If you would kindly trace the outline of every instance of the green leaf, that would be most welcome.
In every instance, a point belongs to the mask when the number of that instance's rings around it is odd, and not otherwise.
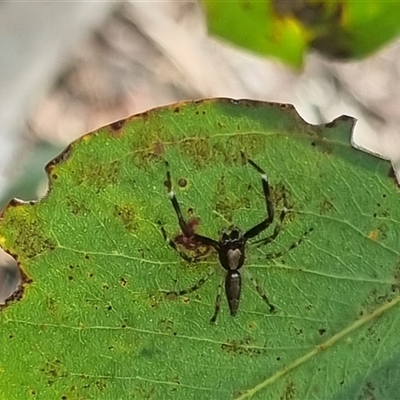
[[[294,66],[300,66],[302,62],[304,52],[307,46],[307,34],[297,22],[297,21],[291,18],[281,18],[276,16],[274,12],[273,5],[270,0],[256,1],[243,1],[235,0],[223,2],[208,0],[203,0],[204,5],[206,10],[208,26],[212,34],[226,39],[235,44],[259,53],[275,57],[285,62]]]
[[[222,1],[203,0],[207,15],[208,25],[211,33],[228,40],[236,44],[256,52],[277,58],[291,65],[298,67],[302,65],[304,54],[311,48],[317,49],[326,55],[338,58],[359,58],[367,56],[398,36],[400,32],[400,26],[398,22],[400,17],[400,3],[396,1],[389,2],[365,0],[303,1],[294,1],[290,2],[265,0],[261,1],[246,1],[238,0]]]
[[[400,17],[400,3],[396,1],[391,2],[381,1],[372,1],[366,0],[362,1],[356,0],[349,0],[348,9],[343,22],[344,28],[349,34],[350,38],[351,52],[352,56],[360,58],[368,55],[377,50],[398,36],[400,32],[400,27],[398,22]]]
[[[76,140],[47,167],[50,183],[49,195],[34,204],[12,202],[0,217],[0,244],[15,257],[26,278],[18,301],[10,301],[0,314],[0,399],[146,399],[150,398],[215,399],[313,399],[396,398],[400,346],[398,309],[400,265],[399,234],[400,211],[397,186],[389,175],[389,163],[352,148],[349,143],[353,120],[345,116],[324,127],[308,125],[301,120],[292,107],[249,101],[220,99],[174,105],[129,118]],[[164,241],[158,223],[159,219],[172,238],[179,236],[182,251],[190,244],[181,237],[176,216],[167,195],[165,159],[169,162],[174,188],[185,217],[192,220],[192,229],[217,240],[221,229],[233,224],[245,231],[267,217],[260,176],[241,156],[241,150],[267,172],[272,189],[277,220],[283,206],[282,197],[285,193],[290,211],[275,242],[263,247],[247,246],[243,278],[243,290],[238,315],[231,318],[224,295],[217,324],[210,324],[222,271],[215,254],[198,263],[188,264]],[[251,271],[278,311],[273,315],[246,277],[245,270]],[[164,293],[195,285],[212,267],[214,273],[200,289],[183,297]],[[267,254],[284,251],[281,258],[267,259]],[[312,228],[298,246],[284,253]],[[273,233],[275,222],[265,235]],[[208,250],[192,246],[195,252]]]

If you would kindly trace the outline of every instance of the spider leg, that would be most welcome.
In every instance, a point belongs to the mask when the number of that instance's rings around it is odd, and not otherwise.
[[[210,323],[214,324],[216,321],[220,310],[221,304],[221,298],[222,288],[224,281],[224,277],[222,276],[218,286],[218,289],[215,304],[215,310],[213,315],[210,320]]]
[[[207,258],[208,254],[203,254],[193,257],[190,256],[184,252],[180,250],[179,249],[176,244],[172,239],[170,239],[166,231],[162,225],[161,221],[157,221],[160,226],[161,231],[164,239],[171,248],[179,254],[182,259],[190,263],[199,261],[203,258]]]
[[[213,239],[209,238],[205,236],[199,235],[195,233],[193,236],[196,240],[205,245],[211,246],[218,252],[220,248],[220,246],[218,242]]]
[[[266,229],[270,226],[273,221],[274,217],[274,208],[272,200],[267,176],[264,170],[260,167],[253,161],[250,159],[248,159],[249,164],[257,170],[261,175],[263,191],[266,203],[267,213],[267,218],[244,233],[244,238],[247,240],[252,238],[256,236]]]
[[[169,169],[168,170],[169,165],[167,161],[166,160],[167,171],[165,184],[167,188],[168,192],[168,196],[172,204],[178,219],[178,222],[181,229],[185,236],[189,237],[193,235],[192,234],[188,229],[187,224],[183,216],[178,202],[174,191],[172,188],[172,184],[171,175]]]
[[[274,259],[282,257],[286,254],[300,245],[305,239],[313,230],[313,228],[311,228],[306,231],[303,234],[298,240],[293,243],[287,248],[278,252],[272,253],[270,253],[266,255],[266,259]]]
[[[255,245],[259,246],[268,244],[274,241],[275,239],[278,235],[281,230],[283,222],[285,217],[288,212],[286,205],[282,210],[280,214],[279,219],[272,234],[269,236],[265,238],[260,239],[254,242],[250,243],[251,246]]]
[[[172,183],[171,174],[168,168],[170,166],[166,160],[167,171],[165,184],[167,188],[168,192],[168,196],[172,204],[174,209],[177,216],[179,225],[182,232],[186,237],[190,237],[194,236],[196,240],[197,240],[203,244],[212,246],[217,250],[219,246],[218,242],[210,238],[200,235],[193,233],[188,227],[188,225],[183,216],[178,202],[174,191],[172,187]]]
[[[261,287],[257,281],[248,270],[245,269],[245,275],[246,273],[250,281],[255,288],[260,297],[265,301],[269,308],[270,313],[275,313],[276,311],[275,306],[269,302],[269,301],[266,295]]]
[[[171,295],[181,296],[192,293],[202,287],[204,284],[214,272],[214,269],[210,269],[208,273],[204,276],[199,279],[194,285],[188,288],[179,290],[177,291],[173,291],[159,290],[167,295]]]

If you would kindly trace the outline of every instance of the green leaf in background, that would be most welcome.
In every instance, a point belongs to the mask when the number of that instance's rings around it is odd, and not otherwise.
[[[400,29],[399,21],[400,17],[400,2],[364,1],[355,0],[339,1],[283,1],[279,0],[249,1],[236,0],[221,2],[209,0],[203,0],[208,18],[208,23],[211,33],[227,39],[236,44],[254,51],[270,56],[276,57],[296,67],[301,66],[305,52],[311,47],[316,49],[328,56],[343,58],[358,58],[367,56],[398,36]]]
[[[270,1],[242,1],[236,0],[223,2],[208,0],[202,0],[205,6],[208,26],[211,33],[228,40],[236,44],[259,53],[275,57],[295,66],[300,66],[303,58],[303,54],[307,45],[307,36],[305,30],[292,18],[277,18],[274,13],[273,6]]]
[[[349,144],[353,120],[344,116],[328,126],[310,126],[301,120],[292,107],[257,102],[220,99],[174,105],[129,118],[85,136],[70,145],[48,168],[50,187],[48,195],[35,204],[12,202],[0,217],[0,244],[13,255],[26,275],[19,301],[10,301],[0,314],[0,399],[233,399],[312,399],[397,398],[400,347],[399,288],[400,264],[399,235],[400,213],[398,190],[389,173],[389,163],[351,148]],[[240,150],[264,168],[270,178],[277,217],[282,209],[281,193],[285,192],[291,210],[276,241],[264,247],[248,247],[245,269],[256,277],[278,311],[273,315],[245,276],[241,303],[237,317],[230,317],[225,297],[217,324],[209,324],[222,271],[215,254],[197,264],[188,264],[164,242],[157,220],[161,220],[171,237],[181,234],[165,186],[165,159],[169,162],[175,189],[185,217],[197,222],[196,232],[218,239],[220,230],[232,224],[246,230],[267,216],[259,174],[241,158]],[[180,298],[162,292],[188,288],[212,268],[214,272],[202,288]],[[271,261],[266,255],[286,250],[312,227],[313,231],[298,247]]]
[[[344,27],[351,36],[351,56],[359,58],[367,56],[398,36],[400,32],[400,2],[396,1],[369,1],[349,0],[348,6],[348,10],[345,14],[343,23]]]

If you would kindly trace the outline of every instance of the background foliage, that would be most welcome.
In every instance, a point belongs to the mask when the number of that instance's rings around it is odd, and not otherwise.
[[[300,66],[307,51],[311,48],[317,49],[321,52],[332,57],[347,58],[358,58],[367,56],[378,49],[398,35],[400,30],[398,22],[400,15],[400,6],[399,2],[346,0],[324,1],[281,1],[277,0],[251,1],[236,0],[223,2],[203,0],[207,11],[208,22],[211,32],[241,46],[266,55],[274,56],[294,66]]]

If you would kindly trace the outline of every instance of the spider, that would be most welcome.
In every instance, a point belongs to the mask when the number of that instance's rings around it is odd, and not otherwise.
[[[172,185],[171,175],[168,162],[166,162],[167,169],[165,185],[168,191],[168,195],[176,214],[183,236],[189,238],[192,243],[196,243],[215,250],[218,255],[220,265],[225,271],[225,292],[231,316],[235,316],[238,310],[242,285],[242,280],[240,270],[243,266],[246,258],[245,252],[247,242],[266,230],[274,221],[274,208],[267,176],[264,170],[249,158],[248,163],[259,172],[262,182],[262,186],[266,204],[267,216],[264,220],[244,232],[240,228],[223,229],[218,241],[196,233],[194,229],[186,222],[183,216]],[[207,251],[192,257],[180,250],[175,241],[169,238],[166,231],[162,225],[161,221],[158,221],[164,239],[170,247],[179,254],[181,258],[190,263],[196,262],[207,257],[211,253]],[[251,245],[266,245],[274,241],[278,235],[285,217],[288,212],[288,208],[285,195],[282,196],[284,205],[273,233],[269,236],[252,242]],[[186,295],[193,292],[200,288],[215,271],[211,269],[207,275],[201,278],[196,284],[189,288],[177,291],[170,291],[166,293],[178,296]],[[249,277],[257,292],[268,306],[271,313],[276,311],[275,306],[271,304],[261,287],[248,270],[244,271]],[[266,259],[278,258],[299,245],[307,234],[312,231],[312,227],[299,239],[290,246],[287,250],[267,255]],[[215,322],[219,313],[221,304],[221,294],[223,282],[223,277],[219,284],[214,313],[210,320],[211,324]]]

